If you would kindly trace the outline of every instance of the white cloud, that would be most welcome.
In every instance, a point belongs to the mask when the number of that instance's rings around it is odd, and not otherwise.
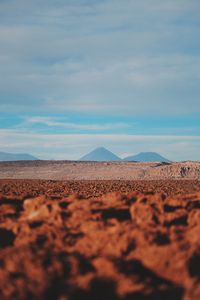
[[[34,124],[40,124],[45,125],[49,127],[59,127],[67,129],[84,130],[96,131],[100,131],[118,129],[128,128],[129,126],[128,124],[122,123],[116,123],[92,124],[82,124],[70,122],[67,122],[61,121],[56,118],[44,117],[37,116],[33,117],[25,118],[25,122],[24,122],[17,127],[26,127],[27,125]]]

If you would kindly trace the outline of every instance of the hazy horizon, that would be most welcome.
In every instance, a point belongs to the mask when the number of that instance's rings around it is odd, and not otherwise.
[[[199,120],[200,108],[200,77],[199,73],[200,65],[200,21],[199,17],[200,5],[199,0],[171,0],[164,2],[157,0],[97,0],[93,1],[83,0],[37,1],[23,0],[2,0],[0,4],[0,60],[1,64],[0,75],[0,151],[14,153],[29,153],[41,159],[78,159],[85,154],[98,147],[103,146],[121,157],[132,155],[141,152],[156,152],[171,160],[177,161],[186,160],[200,160],[200,124]]]

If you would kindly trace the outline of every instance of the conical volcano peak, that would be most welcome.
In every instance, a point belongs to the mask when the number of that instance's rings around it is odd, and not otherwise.
[[[104,147],[99,147],[95,149],[81,158],[80,160],[83,161],[120,161],[121,159],[116,155]]]

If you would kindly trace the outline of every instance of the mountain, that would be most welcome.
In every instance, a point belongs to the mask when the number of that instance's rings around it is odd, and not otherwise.
[[[39,159],[29,154],[23,153],[17,154],[2,152],[0,152],[0,161],[22,161],[33,160],[37,160]]]
[[[100,147],[98,148],[97,148],[91,152],[87,154],[80,159],[80,161],[119,161],[122,159],[120,158],[110,151],[104,148],[105,147]]]
[[[130,156],[123,159],[126,161],[131,161],[148,162],[170,162],[170,161],[159,154],[155,152],[142,152],[136,155],[132,156]]]

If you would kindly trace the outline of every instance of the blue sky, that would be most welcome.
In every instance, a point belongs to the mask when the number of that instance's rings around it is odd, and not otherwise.
[[[170,0],[166,1],[154,0],[58,0],[0,0],[0,151],[19,152],[28,152],[45,159],[76,159],[98,146],[105,146],[121,157],[143,151],[156,151],[173,160],[199,160],[200,134],[200,72],[200,17],[200,0]]]

